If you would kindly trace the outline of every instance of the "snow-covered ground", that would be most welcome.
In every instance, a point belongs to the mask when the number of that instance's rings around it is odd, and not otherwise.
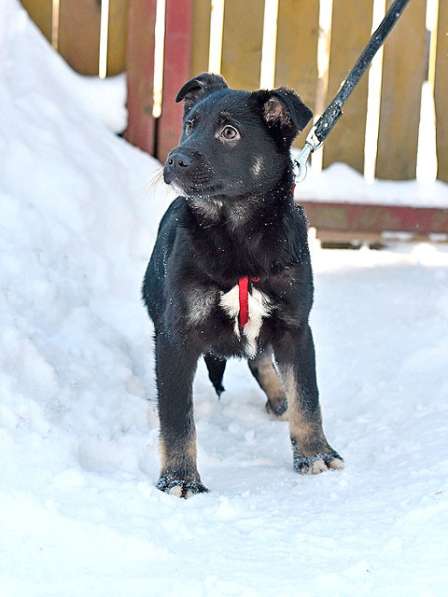
[[[346,459],[345,471],[302,478],[293,472],[286,423],[269,420],[263,409],[264,400],[243,362],[232,362],[225,380],[227,391],[218,402],[201,366],[195,385],[200,471],[211,492],[186,501],[160,493],[153,487],[158,475],[157,429],[150,326],[140,300],[140,284],[161,214],[169,202],[169,192],[149,186],[158,164],[113,135],[75,95],[78,79],[47,46],[13,0],[0,8],[0,597],[145,597],[149,595],[222,596],[445,596],[448,582],[448,347],[448,250],[430,245],[394,246],[384,251],[313,251],[317,292],[313,319],[325,425],[330,441]]]

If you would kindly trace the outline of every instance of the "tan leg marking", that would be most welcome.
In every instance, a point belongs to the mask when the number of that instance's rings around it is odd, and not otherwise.
[[[284,399],[285,395],[285,391],[280,378],[274,367],[271,357],[262,357],[258,363],[258,371],[260,379],[260,382],[263,388],[271,402]]]
[[[157,487],[168,494],[173,495],[177,497],[188,498],[198,493],[208,492],[207,488],[202,483],[197,469],[196,462],[197,453],[196,446],[196,437],[194,433],[191,437],[176,446],[171,446],[169,450],[163,437],[160,441],[161,473]]]
[[[168,470],[187,470],[191,468],[196,471],[197,450],[196,443],[196,434],[194,434],[182,444],[168,449],[164,438],[160,437],[160,457],[162,474]]]
[[[276,419],[287,420],[287,407],[285,389],[280,376],[275,368],[270,351],[258,357],[253,361],[248,363],[253,374],[256,378],[259,384],[267,396],[268,400],[266,405],[266,409],[270,414],[274,415]]]
[[[294,465],[298,472],[309,474],[317,474],[329,469],[344,469],[344,462],[334,451],[328,443],[323,431],[321,414],[319,409],[313,414],[306,413],[301,405],[297,390],[297,384],[293,370],[289,369],[284,372],[284,380],[288,405],[288,415],[290,435],[293,446]]]

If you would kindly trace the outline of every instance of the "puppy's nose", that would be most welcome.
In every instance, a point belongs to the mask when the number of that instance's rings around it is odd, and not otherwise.
[[[168,157],[167,164],[171,167],[182,169],[187,169],[191,167],[192,163],[192,159],[185,154],[178,152],[172,154]]]
[[[184,174],[188,173],[188,170],[193,166],[193,160],[186,154],[178,150],[174,150],[169,154],[165,163],[164,170],[164,179],[167,184],[169,184],[177,178],[179,179]]]

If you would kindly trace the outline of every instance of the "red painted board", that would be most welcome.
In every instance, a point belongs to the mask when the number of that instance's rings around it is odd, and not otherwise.
[[[436,208],[419,208],[406,206],[361,204],[328,202],[316,202],[303,200],[299,202],[304,208],[311,226],[328,230],[340,231],[369,232],[397,231],[418,234],[448,234],[448,209]]]
[[[182,86],[190,77],[192,53],[192,34],[193,0],[166,0],[166,13],[164,59],[162,112],[158,125],[158,142],[157,157],[163,162],[169,150],[176,146],[180,137],[183,108],[182,104],[176,104],[175,99],[177,93]]]

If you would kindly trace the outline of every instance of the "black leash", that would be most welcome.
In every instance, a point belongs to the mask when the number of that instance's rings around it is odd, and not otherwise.
[[[342,107],[369,66],[377,52],[401,15],[410,0],[394,0],[381,23],[371,37],[369,42],[361,54],[356,63],[343,82],[339,91],[308,134],[305,144],[298,157],[294,162],[298,169],[297,180],[302,182],[306,175],[311,154],[320,148],[342,114]]]

